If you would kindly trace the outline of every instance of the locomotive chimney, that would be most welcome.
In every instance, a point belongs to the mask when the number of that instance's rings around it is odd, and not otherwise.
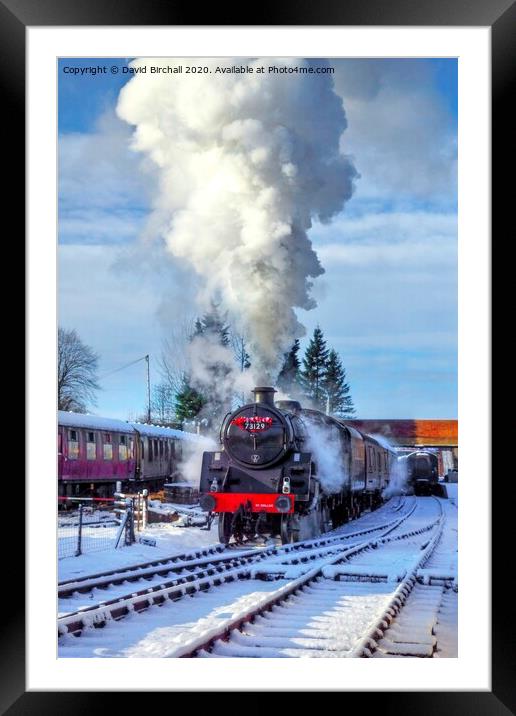
[[[253,390],[254,398],[255,402],[265,404],[274,407],[274,393],[277,392],[273,387],[255,387]]]

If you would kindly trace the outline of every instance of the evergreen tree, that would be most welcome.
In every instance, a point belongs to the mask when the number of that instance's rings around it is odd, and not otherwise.
[[[230,342],[230,334],[229,327],[226,322],[225,317],[220,314],[218,304],[212,302],[210,311],[204,314],[201,320],[197,319],[195,326],[195,335],[203,335],[207,337],[215,339],[217,343],[223,346],[228,346]]]
[[[314,330],[313,337],[311,338],[303,359],[303,369],[300,374],[302,388],[304,394],[310,401],[315,408],[325,411],[325,403],[324,380],[326,373],[326,367],[329,353],[326,344],[322,330],[317,326]]]
[[[231,387],[227,379],[231,371],[232,356],[230,347],[231,339],[229,327],[226,321],[226,315],[221,315],[218,304],[212,302],[210,310],[200,319],[196,321],[192,342],[198,341],[196,349],[202,351],[203,365],[203,376],[200,380],[198,375],[190,387],[194,389],[197,395],[202,397],[202,405],[199,417],[205,419],[209,428],[218,425],[223,416],[231,409]],[[226,350],[221,352],[218,346]]]
[[[329,354],[326,366],[326,372],[323,381],[323,389],[326,403],[325,408],[328,414],[344,418],[353,416],[355,413],[353,402],[350,393],[350,388],[348,383],[346,383],[346,374],[339,357],[333,348]]]
[[[300,348],[300,344],[299,339],[296,339],[293,344],[289,352],[284,354],[284,361],[281,369],[278,375],[277,382],[278,387],[285,393],[294,397],[299,391],[299,382],[300,378],[299,371],[301,365],[298,355]]]
[[[200,413],[206,402],[206,400],[203,395],[190,385],[190,379],[188,375],[184,373],[180,390],[175,394],[176,408],[176,416],[179,421],[191,420],[196,417]]]

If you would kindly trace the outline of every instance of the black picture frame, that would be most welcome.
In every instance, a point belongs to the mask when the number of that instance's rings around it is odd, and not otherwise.
[[[28,26],[133,25],[282,25],[325,26],[329,25],[378,26],[482,26],[492,28],[492,99],[493,233],[512,225],[507,214],[514,204],[512,182],[505,182],[503,177],[512,173],[510,145],[513,140],[513,115],[509,109],[515,59],[516,8],[512,0],[363,0],[319,0],[315,3],[284,1],[280,4],[265,0],[258,4],[234,6],[227,2],[200,6],[160,0],[0,0],[0,74],[10,142],[16,147],[16,163],[12,163],[6,201],[18,217],[24,216],[24,172],[23,149],[25,142],[25,31]],[[511,547],[505,547],[513,500],[507,494],[515,489],[511,485],[504,492],[493,489],[493,556],[492,567],[496,586],[492,595],[492,692],[369,692],[367,708],[378,708],[381,713],[448,714],[516,714],[516,666],[514,654],[515,633],[511,589],[504,589],[504,563],[510,557]],[[85,714],[114,703],[107,693],[67,692],[65,683],[61,692],[25,692],[25,617],[23,603],[9,604],[9,618],[3,624],[0,657],[0,713],[15,716],[30,714]],[[18,570],[18,584],[23,582],[23,572],[16,560],[5,569],[10,578]],[[351,696],[355,704],[365,697],[364,693],[348,692],[345,697],[348,709]],[[138,694],[132,694],[133,706],[140,701]],[[112,694],[119,703],[120,694]]]

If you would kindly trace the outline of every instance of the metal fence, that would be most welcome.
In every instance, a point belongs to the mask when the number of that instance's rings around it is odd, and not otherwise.
[[[76,509],[58,516],[57,538],[59,558],[73,556],[115,548],[124,544],[131,544],[134,538],[132,510],[129,505],[124,515],[117,515],[112,512],[99,511],[94,505],[88,505],[80,503]]]

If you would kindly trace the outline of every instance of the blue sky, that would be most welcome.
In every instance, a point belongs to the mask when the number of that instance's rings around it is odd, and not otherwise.
[[[457,226],[456,156],[457,138],[457,62],[452,59],[418,60],[331,60],[335,68],[335,89],[342,98],[349,125],[342,137],[341,150],[351,155],[360,174],[355,193],[342,213],[330,225],[315,225],[309,234],[327,272],[313,286],[318,305],[314,311],[297,313],[310,334],[319,322],[329,343],[341,354],[359,418],[452,418],[457,416]],[[156,179],[129,148],[131,128],[116,117],[115,108],[120,87],[130,78],[121,72],[128,60],[97,59],[59,61],[59,324],[74,329],[99,353],[102,390],[99,394],[96,414],[125,418],[143,413],[146,393],[144,362],[110,375],[105,374],[150,352],[153,384],[159,380],[158,362],[164,342],[184,316],[195,316],[195,305],[188,299],[195,277],[144,242]],[[63,73],[64,67],[81,67],[106,64],[109,74],[80,76]],[[110,72],[112,64],[119,68],[117,75]]]

